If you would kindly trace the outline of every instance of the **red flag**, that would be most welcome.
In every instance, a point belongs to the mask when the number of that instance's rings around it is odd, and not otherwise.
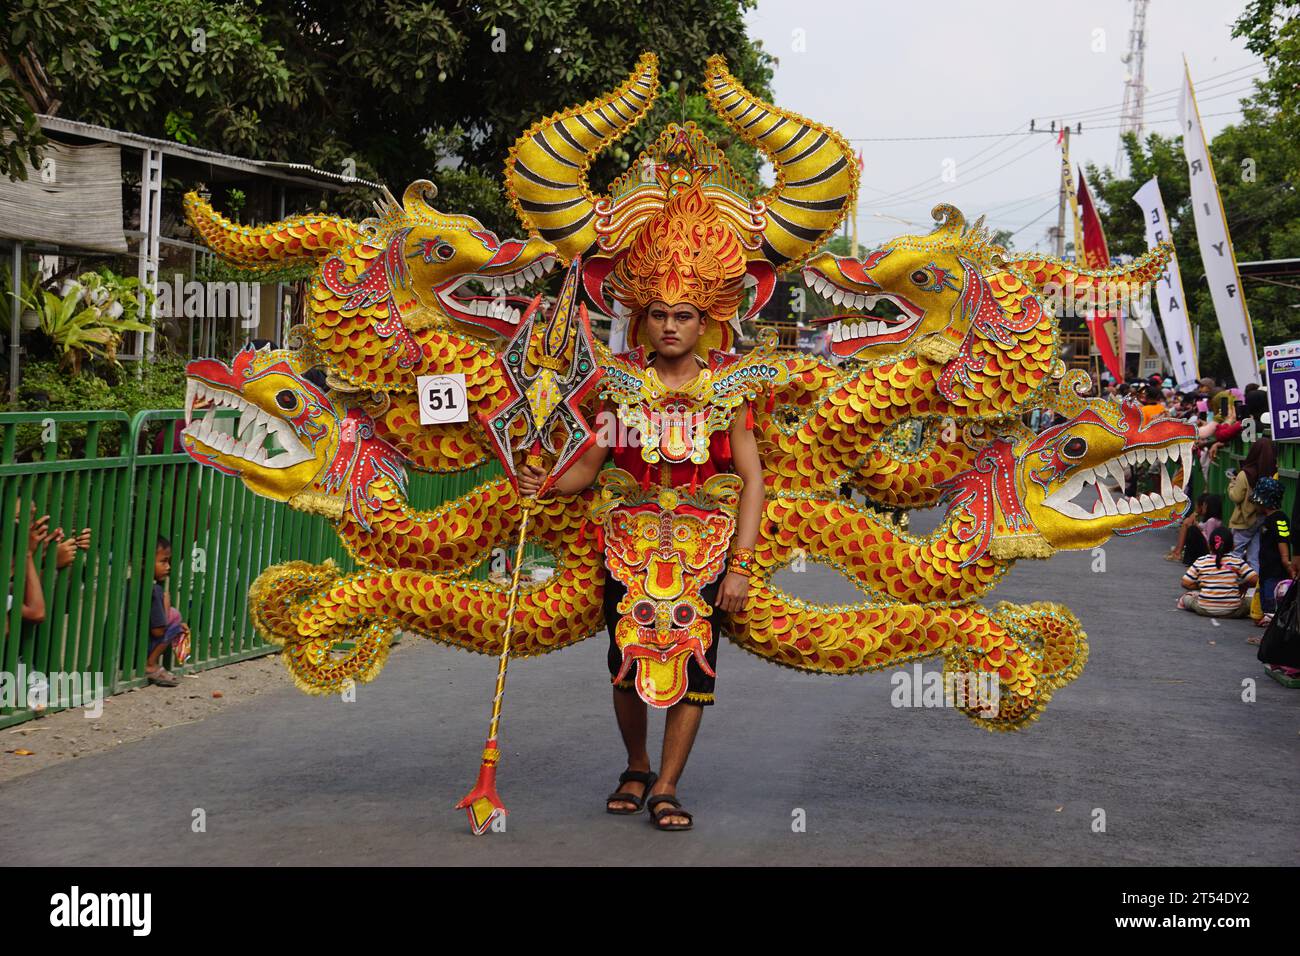
[[[1081,263],[1092,269],[1104,269],[1111,264],[1102,224],[1093,202],[1083,173],[1080,168],[1078,184],[1078,199],[1083,230],[1084,248],[1079,259]]]
[[[1076,251],[1076,260],[1084,267],[1090,269],[1105,269],[1111,264],[1102,224],[1081,169],[1078,184],[1078,205],[1083,237],[1083,248]],[[1117,382],[1124,381],[1122,327],[1119,322],[1120,316],[1109,312],[1099,302],[1086,321],[1105,365]]]

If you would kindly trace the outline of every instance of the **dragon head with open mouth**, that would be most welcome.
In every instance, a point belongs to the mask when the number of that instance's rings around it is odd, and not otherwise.
[[[802,268],[806,285],[836,305],[866,312],[833,316],[820,321],[831,326],[831,351],[838,356],[871,359],[897,353],[905,346],[971,316],[967,314],[972,306],[981,306],[987,284],[981,273],[991,265],[992,256],[999,251],[982,227],[982,220],[967,230],[961,212],[950,206],[937,206],[933,213],[940,225],[928,235],[904,235],[889,241],[860,259],[826,253],[815,256]]]
[[[406,189],[400,207],[393,204],[380,207],[381,217],[368,223],[377,223],[379,234],[388,241],[381,259],[386,288],[398,315],[409,328],[421,328],[421,316],[444,316],[476,330],[509,337],[518,325],[529,299],[514,294],[552,269],[559,258],[553,244],[539,238],[501,240],[470,215],[440,212],[429,203],[437,192],[432,183],[419,179]],[[350,283],[327,265],[322,277],[332,292],[352,292],[366,288],[367,270]]]
[[[404,492],[406,479],[403,455],[376,435],[373,420],[362,408],[338,404],[326,389],[308,376],[313,363],[306,353],[294,350],[245,347],[229,366],[215,359],[196,360],[187,364],[186,426],[182,433],[183,448],[196,461],[239,479],[254,493],[336,519],[348,512],[365,528],[373,481],[385,476]],[[238,419],[218,418],[219,410],[237,411]],[[196,406],[207,413],[195,418]],[[230,420],[234,428],[223,427]]]
[[[1135,289],[1159,276],[1173,251],[1165,242],[1132,261],[1112,268],[1092,270],[1037,254],[1011,254],[994,242],[980,219],[968,228],[962,213],[950,205],[938,205],[932,212],[939,225],[929,234],[898,236],[860,259],[821,253],[802,268],[806,285],[835,304],[856,311],[817,320],[830,326],[832,354],[871,363],[915,347],[952,366],[951,374],[959,378],[982,364],[978,339],[1006,348],[1017,338],[1034,337],[1053,322],[1051,306],[1063,291],[1073,294],[1086,289]]]
[[[1077,388],[1087,381],[1085,372],[1069,372],[1052,401],[1057,411],[1071,417],[1036,434],[1027,431],[994,440],[979,452],[971,469],[941,484],[949,494],[953,510],[969,519],[962,534],[965,539],[979,538],[979,548],[966,564],[989,552],[995,557],[1045,557],[1057,550],[1090,549],[1103,543],[1113,534],[1126,535],[1174,524],[1186,514],[1190,504],[1183,488],[1190,474],[1195,428],[1187,423],[1162,416],[1144,422],[1140,407],[1130,401],[1120,405],[1104,400],[1078,398]],[[1125,467],[1145,467],[1156,485],[1153,491],[1127,496]]]
[[[323,214],[308,214],[261,226],[244,227],[223,217],[195,192],[185,196],[186,216],[198,236],[236,273],[266,281],[270,278],[311,278],[304,316],[321,356],[336,379],[361,389],[405,391],[412,376],[437,363],[448,332],[485,341],[511,336],[518,327],[531,299],[522,290],[551,270],[559,259],[555,245],[541,238],[501,240],[472,216],[439,211],[431,204],[437,188],[428,180],[418,180],[406,188],[400,204],[390,196],[376,206],[377,216],[358,223]]]

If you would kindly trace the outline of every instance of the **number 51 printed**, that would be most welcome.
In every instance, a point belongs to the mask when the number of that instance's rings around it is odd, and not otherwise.
[[[464,373],[430,376],[419,376],[417,380],[421,424],[428,425],[468,421],[468,409]]]

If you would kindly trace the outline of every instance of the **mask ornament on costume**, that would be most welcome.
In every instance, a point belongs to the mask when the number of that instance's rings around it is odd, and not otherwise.
[[[693,658],[706,674],[713,675],[705,656],[717,635],[713,634],[709,619],[712,611],[698,593],[721,575],[735,523],[741,479],[728,473],[709,477],[693,495],[665,488],[645,493],[627,473],[614,468],[603,475],[602,490],[591,510],[592,519],[604,522],[607,567],[628,589],[618,607],[620,618],[614,640],[622,654],[622,664],[613,681],[621,682],[636,667],[635,690],[646,703],[661,708],[677,704],[687,693],[687,663]]]

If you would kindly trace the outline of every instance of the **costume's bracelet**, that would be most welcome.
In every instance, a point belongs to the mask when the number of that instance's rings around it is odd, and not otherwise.
[[[753,551],[749,548],[738,547],[732,550],[728,571],[752,578],[755,568]]]

